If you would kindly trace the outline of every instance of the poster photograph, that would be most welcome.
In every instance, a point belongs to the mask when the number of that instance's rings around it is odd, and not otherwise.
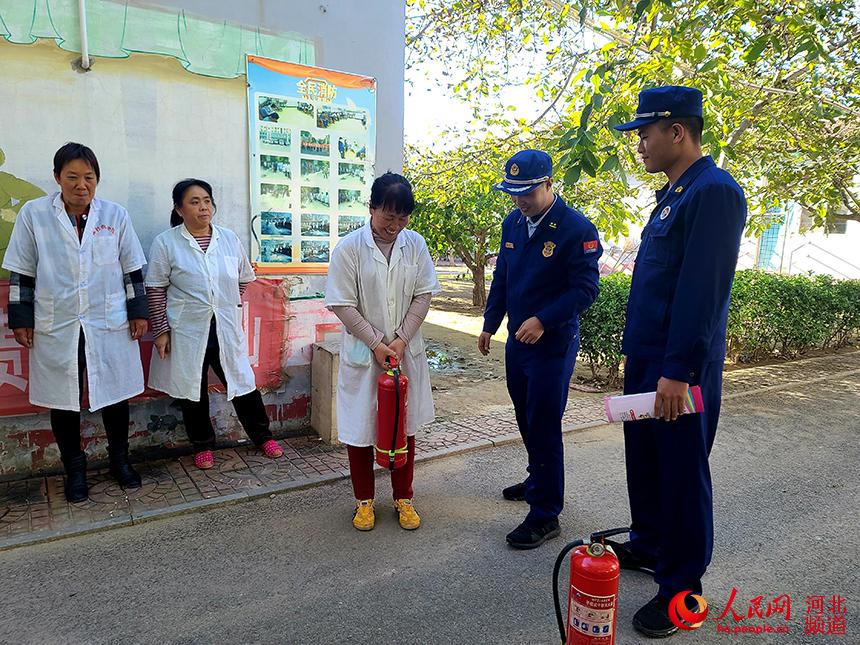
[[[292,214],[289,212],[273,211],[265,211],[261,213],[261,232],[263,236],[292,236]]]
[[[260,201],[261,207],[267,210],[277,210],[284,211],[290,209],[290,186],[285,184],[260,183]]]
[[[261,242],[261,261],[265,262],[280,263],[292,263],[292,238],[288,237],[279,237],[277,238],[263,238]]]
[[[352,232],[361,228],[365,223],[367,219],[367,216],[351,215],[340,215],[338,218],[338,237],[343,237]]]
[[[260,175],[261,179],[277,181],[291,179],[290,159],[288,157],[275,155],[260,155]]]
[[[303,240],[301,243],[301,262],[306,263],[328,263],[330,255],[330,241],[313,241]]]
[[[313,127],[315,119],[315,112],[313,104],[296,99],[275,97],[260,95],[258,99],[258,114],[260,122],[269,122],[287,126],[306,127]]]
[[[338,191],[338,207],[339,211],[351,214],[359,214],[368,212],[368,206],[363,196],[363,191],[359,190],[346,190],[342,189]]]
[[[330,198],[328,190],[317,186],[311,187],[301,187],[301,210],[311,210],[328,209],[330,206]]]
[[[315,136],[309,132],[303,130],[301,133],[301,146],[300,150],[303,155],[313,155],[322,156],[328,158],[330,151],[330,136]]]
[[[350,163],[339,162],[338,165],[338,184],[340,187],[349,188],[360,190],[366,188],[367,180],[367,171],[364,164]]]
[[[327,214],[303,213],[301,216],[301,237],[319,237],[330,238],[330,220],[331,216]]]
[[[327,181],[330,177],[330,161],[311,159],[301,159],[301,178],[303,183],[321,184]]]
[[[292,132],[290,128],[282,126],[274,126],[266,125],[260,127],[258,132],[259,148],[259,152],[277,155],[289,154],[291,148]]]
[[[317,127],[324,129],[336,129],[345,133],[366,134],[368,121],[367,113],[363,110],[350,109],[332,106],[321,106],[317,111]]]
[[[374,174],[376,127],[376,80],[370,77],[283,62],[249,55],[247,61],[252,246],[250,255],[258,274],[282,274],[326,271],[332,248],[346,235],[364,226],[368,215],[367,200]]]
[[[342,160],[355,161],[366,161],[367,157],[366,143],[359,138],[349,137],[338,137],[338,158]]]

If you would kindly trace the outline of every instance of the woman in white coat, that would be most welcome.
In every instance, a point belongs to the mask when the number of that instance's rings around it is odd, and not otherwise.
[[[242,244],[233,231],[211,224],[216,209],[210,184],[197,178],[178,182],[173,190],[174,209],[171,213],[171,229],[158,235],[152,245],[146,282],[155,347],[150,366],[149,386],[179,399],[186,431],[193,446],[196,466],[204,470],[214,466],[215,433],[209,413],[208,374],[210,366],[225,386],[240,423],[252,441],[270,458],[281,457],[282,450],[270,432],[269,421],[247,354],[248,343],[241,325],[242,315],[241,293],[255,277]]]
[[[60,189],[57,193],[27,202],[17,216],[3,263],[10,275],[8,321],[18,343],[30,350],[29,399],[32,404],[50,409],[50,423],[66,472],[65,493],[68,501],[77,502],[87,499],[86,456],[81,447],[80,408],[86,381],[91,411],[100,410],[108,440],[110,472],[123,488],[138,488],[142,480],[128,462],[129,399],[144,391],[138,340],[146,331],[148,313],[142,273],[145,258],[127,211],[120,205],[94,197],[101,173],[94,151],[79,143],[67,143],[54,155],[54,176]]]
[[[375,524],[373,463],[377,432],[376,409],[377,380],[390,357],[396,357],[409,381],[406,423],[408,442],[407,463],[391,473],[394,501],[401,527],[410,530],[419,528],[420,518],[413,505],[413,475],[416,429],[434,419],[434,411],[425,346],[420,327],[429,309],[431,296],[441,291],[426,243],[419,234],[406,228],[415,205],[411,187],[405,177],[389,172],[376,179],[371,190],[369,223],[344,237],[335,248],[330,261],[326,291],[326,305],[345,324],[337,387],[337,419],[339,440],[347,445],[351,479],[356,500],[353,524],[357,530],[371,530]]]

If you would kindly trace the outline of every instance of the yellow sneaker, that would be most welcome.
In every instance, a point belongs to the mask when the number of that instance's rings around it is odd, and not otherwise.
[[[356,500],[356,508],[352,522],[354,527],[358,530],[363,531],[369,531],[373,529],[375,524],[375,516],[372,498],[367,500]]]
[[[404,529],[409,530],[414,530],[419,528],[421,521],[420,517],[414,507],[411,499],[397,499],[395,502],[395,508],[398,514],[400,526]]]

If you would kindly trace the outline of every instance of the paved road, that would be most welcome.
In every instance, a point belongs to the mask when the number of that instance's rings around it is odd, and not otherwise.
[[[550,570],[562,539],[530,553],[506,549],[503,535],[520,521],[524,506],[499,499],[498,489],[519,477],[523,461],[522,448],[514,445],[436,460],[417,467],[417,503],[426,525],[413,534],[400,530],[388,505],[389,484],[380,480],[381,511],[376,531],[359,535],[350,526],[350,487],[344,482],[197,514],[0,553],[0,643],[557,643],[550,599]],[[860,585],[858,581],[858,422],[860,373],[827,383],[777,390],[727,401],[713,457],[717,519],[716,557],[705,583],[712,618],[722,612],[733,586],[739,590],[733,608],[745,614],[751,598],[791,595],[791,622],[780,617],[739,623],[791,627],[789,636],[718,635],[714,620],[694,634],[673,637],[676,642],[860,643]],[[603,427],[567,437],[568,490],[562,537],[570,540],[595,529],[623,524],[627,516],[620,428]],[[847,637],[803,636],[807,595],[848,597]],[[642,643],[629,624],[635,609],[654,594],[653,582],[644,575],[624,573],[617,643]]]

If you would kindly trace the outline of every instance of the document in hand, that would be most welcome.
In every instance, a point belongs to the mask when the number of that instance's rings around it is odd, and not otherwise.
[[[604,401],[607,417],[610,422],[634,421],[653,418],[656,392],[606,397]],[[704,409],[700,387],[696,385],[689,388],[685,405],[686,409],[684,413],[701,413]]]

